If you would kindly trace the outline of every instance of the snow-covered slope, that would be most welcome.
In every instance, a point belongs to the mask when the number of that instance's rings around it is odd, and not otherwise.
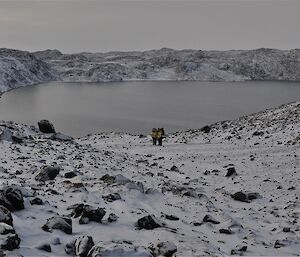
[[[9,256],[66,256],[65,247],[71,256],[75,255],[72,246],[76,246],[77,256],[169,256],[177,249],[176,256],[228,256],[232,254],[259,256],[299,256],[300,250],[300,184],[300,101],[231,121],[220,122],[202,129],[172,134],[168,135],[162,147],[152,146],[150,137],[114,133],[94,135],[69,141],[59,141],[58,139],[71,140],[61,135],[54,136],[40,133],[37,129],[18,124],[5,122],[0,123],[0,131],[5,131],[0,142],[0,181],[2,185],[16,185],[22,192],[24,199],[24,210],[11,210],[14,231],[1,236],[0,244],[5,244],[6,238],[16,233],[20,238],[20,248],[5,253]],[[51,180],[46,176],[36,176],[44,165],[60,166],[51,170],[52,175],[58,170],[58,175]],[[101,208],[89,216],[91,221],[87,218],[90,208],[82,212],[83,205],[72,211],[71,205],[79,203]],[[8,204],[1,200],[6,193],[12,199],[12,192],[3,189],[0,204]],[[18,203],[16,195],[13,199],[14,207]],[[57,217],[50,221],[44,226],[50,217]],[[237,173],[226,177],[228,172]],[[4,225],[0,222],[0,232]],[[53,226],[60,229],[50,230]],[[68,243],[77,238],[76,242]]]
[[[57,50],[49,50],[32,53],[6,49],[0,49],[0,92],[2,92],[15,87],[52,80],[65,81],[84,81],[97,82],[131,80],[199,80],[222,81],[259,80],[286,80],[291,81],[300,80],[300,49],[291,50],[261,49],[252,50],[212,51],[190,50],[176,50],[165,48],[158,50],[153,50],[141,52],[119,52],[95,53],[63,54]]]

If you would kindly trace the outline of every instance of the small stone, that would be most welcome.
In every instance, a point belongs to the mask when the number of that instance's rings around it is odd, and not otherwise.
[[[50,252],[51,252],[51,248],[50,244],[46,243],[43,243],[38,246],[36,248],[43,251]]]

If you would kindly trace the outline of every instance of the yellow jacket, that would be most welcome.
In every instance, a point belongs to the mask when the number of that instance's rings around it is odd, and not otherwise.
[[[158,131],[152,131],[151,136],[153,138],[157,139],[158,137]]]

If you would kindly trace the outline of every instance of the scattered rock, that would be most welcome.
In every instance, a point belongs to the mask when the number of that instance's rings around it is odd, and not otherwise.
[[[231,167],[227,168],[226,178],[227,177],[233,176],[237,175],[237,173],[234,167]]]
[[[179,168],[177,166],[173,165],[170,170],[171,171],[175,172],[179,172]]]
[[[203,127],[200,129],[200,130],[205,133],[209,133],[211,131],[211,127],[207,125]]]
[[[64,177],[69,179],[74,177],[78,175],[76,173],[71,171],[72,172],[68,172],[64,174]]]
[[[174,215],[169,215],[165,214],[165,218],[169,220],[176,220],[176,221],[180,219],[176,216]]]
[[[216,224],[220,224],[220,222],[215,219],[210,215],[205,215],[203,219],[203,222],[208,223]]]
[[[0,206],[0,222],[2,222],[11,226],[13,226],[13,219],[11,214],[9,210],[3,206],[1,204]]]
[[[257,193],[245,193],[240,191],[238,192],[237,192],[230,196],[233,198],[233,199],[238,201],[245,202],[249,203],[251,201],[260,197],[261,196]]]
[[[106,212],[103,208],[95,208],[91,206],[87,205],[83,205],[85,206],[82,208],[82,212],[79,221],[80,224],[86,224],[90,222],[91,221],[93,221],[101,223],[104,216],[105,216]]]
[[[15,249],[19,248],[19,247],[21,240],[17,234],[13,234],[15,235],[8,235],[5,239],[1,240],[0,241],[0,248],[4,250],[10,250],[10,251]]]
[[[218,231],[222,234],[233,234],[233,231],[230,229],[225,229],[223,228]]]
[[[58,166],[53,166],[55,167],[50,166],[46,166],[42,168],[36,176],[35,178],[37,181],[41,181],[44,182],[50,180],[54,180],[59,173],[60,171],[60,167]]]
[[[149,230],[164,226],[161,223],[154,215],[149,215],[142,218],[141,218],[137,221],[137,225],[139,229],[145,229]]]
[[[7,199],[11,204],[13,210],[20,210],[24,209],[24,202],[22,193],[19,189],[12,187],[7,187],[4,192]]]
[[[118,220],[118,216],[116,215],[117,214],[111,213],[108,218],[108,222],[116,222]]]
[[[49,232],[53,232],[54,229],[60,230],[66,233],[67,234],[72,234],[72,222],[71,218],[59,216],[55,216],[57,217],[54,217],[47,219],[47,221],[45,225],[43,225],[42,229],[45,231]]]
[[[74,140],[73,137],[69,136],[59,132],[60,133],[56,133],[51,136],[52,141],[53,140],[62,141],[72,141]]]
[[[117,200],[121,200],[121,197],[119,193],[112,193],[114,194],[105,195],[107,196],[102,196],[103,199],[109,202],[112,202]]]
[[[31,200],[30,201],[31,205],[43,205],[43,203],[42,199],[41,199],[37,197]]]
[[[75,249],[75,256],[78,257],[86,257],[91,248],[94,246],[94,242],[92,237],[90,236],[83,236],[76,239],[74,243]]]
[[[177,253],[177,248],[175,244],[171,242],[167,241],[166,242],[162,242],[157,245],[158,249],[158,254],[162,256],[169,257],[171,257],[176,251]]]
[[[46,243],[41,243],[43,244],[38,245],[36,248],[43,251],[50,252],[51,252],[51,248],[50,244]]]

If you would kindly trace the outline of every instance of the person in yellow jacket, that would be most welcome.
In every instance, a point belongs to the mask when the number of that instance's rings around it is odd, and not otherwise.
[[[155,127],[154,129],[153,127],[151,135],[153,143],[153,145],[156,145],[158,138],[158,131]]]

